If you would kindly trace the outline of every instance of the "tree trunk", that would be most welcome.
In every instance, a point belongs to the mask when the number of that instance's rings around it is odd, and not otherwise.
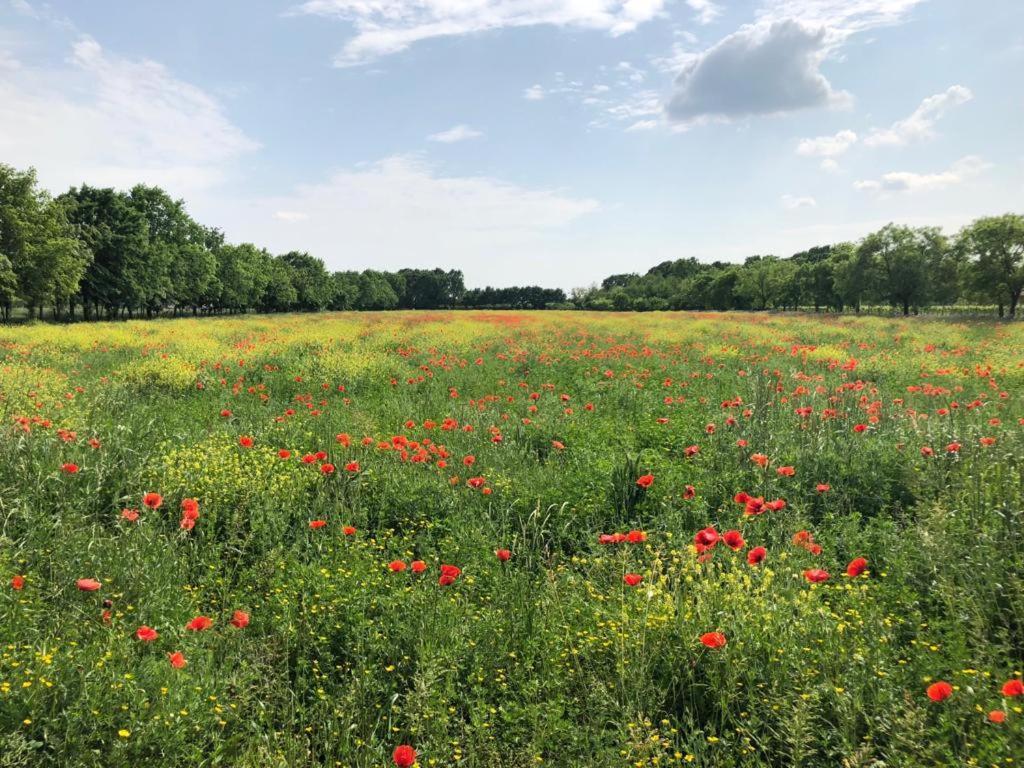
[[[909,301],[905,300],[902,302],[903,312],[903,316],[909,316]]]

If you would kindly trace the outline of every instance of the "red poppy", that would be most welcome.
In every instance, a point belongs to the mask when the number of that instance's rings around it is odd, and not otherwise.
[[[632,530],[626,534],[625,539],[628,543],[641,543],[647,541],[647,535],[645,532],[638,530]]]
[[[857,433],[863,433],[868,429],[867,425],[861,423],[854,426],[853,431]]]
[[[253,447],[254,443],[254,439],[250,436],[241,436],[238,442],[241,447],[248,449]]]
[[[169,661],[172,667],[176,669],[182,669],[188,664],[184,656],[181,652],[174,652],[168,654]]]
[[[351,536],[356,534],[357,530],[354,526],[349,525],[343,527],[342,531],[345,536]]]
[[[846,575],[852,578],[860,576],[868,567],[868,561],[862,557],[857,557],[848,564],[846,571]]]
[[[143,642],[151,642],[155,640],[159,637],[159,633],[154,629],[144,625],[136,629],[136,637]]]
[[[727,546],[734,551],[738,551],[742,549],[746,546],[746,543],[742,536],[741,532],[737,530],[730,530],[723,534],[722,539]]]
[[[221,416],[225,418],[230,418],[233,414],[231,413],[233,412],[228,409],[223,409],[220,413]]]
[[[1000,724],[1005,722],[1006,718],[1006,713],[1001,710],[993,710],[988,713],[987,718],[989,721],[995,724]]]
[[[500,562],[506,562],[510,560],[511,556],[511,551],[507,549],[499,549],[495,551],[495,555]]]
[[[91,592],[99,590],[102,586],[100,582],[93,579],[84,578],[77,580],[76,585],[80,591]]]
[[[727,644],[727,638],[723,633],[717,632],[707,632],[700,637],[700,642],[705,646],[712,649],[721,648]]]
[[[411,746],[403,744],[396,747],[392,754],[392,758],[393,762],[397,768],[410,768],[417,762],[417,754],[415,749]]]
[[[184,517],[191,519],[197,519],[199,514],[199,504],[196,498],[187,498],[182,500],[181,505],[181,509]]]
[[[791,466],[783,466],[777,468],[777,475],[782,476],[790,477],[795,475],[795,468]]]
[[[623,576],[623,580],[626,585],[630,587],[635,587],[640,584],[643,580],[643,576],[639,574],[632,573],[628,573]]]
[[[939,681],[928,686],[926,690],[927,696],[934,702],[941,702],[949,698],[953,692],[952,686],[947,682],[943,681]]]
[[[309,521],[309,528],[314,530],[322,528],[327,525],[327,521],[320,519]]]
[[[79,472],[79,465],[72,463],[65,463],[61,467],[62,471],[68,474],[74,474]]]
[[[349,462],[345,465],[345,470],[351,473],[355,473],[360,471],[360,466],[358,461],[353,460]]]
[[[454,583],[461,574],[461,569],[456,566],[442,564],[440,569],[441,573],[438,582],[439,586],[448,586]]]
[[[1024,695],[1024,682],[1019,679],[1011,679],[1004,683],[1001,689],[1003,695],[1009,697],[1014,697]]]
[[[946,446],[946,451],[949,453],[958,453],[962,445],[958,442],[952,442]]]
[[[694,543],[698,550],[702,552],[715,546],[721,538],[715,528],[710,526],[697,532],[694,537]]]
[[[325,475],[329,475],[335,473],[335,465],[330,463],[325,463],[320,466],[320,472]]]
[[[421,560],[414,560],[411,564],[411,568],[412,572],[417,574],[421,573],[426,570],[427,566],[425,562]]]
[[[292,455],[290,450],[284,449],[279,449],[278,454],[279,458],[283,460],[289,459]]]
[[[388,567],[392,572],[399,573],[405,571],[407,567],[406,563],[400,560],[394,560],[389,563]]]
[[[25,584],[25,580],[23,576],[19,575],[14,575],[11,579],[10,585],[13,590],[19,591],[23,589]]]
[[[250,622],[250,616],[247,612],[240,610],[235,610],[230,621],[231,625],[237,628],[242,629],[248,626]]]
[[[753,566],[758,565],[765,560],[767,553],[766,547],[759,546],[752,549],[748,552],[747,559],[748,564]]]
[[[213,620],[208,616],[197,616],[184,627],[190,632],[203,632],[213,626]]]
[[[803,575],[806,580],[811,583],[822,583],[830,578],[830,574],[824,570],[819,568],[815,568],[804,571]]]
[[[752,462],[757,464],[763,468],[767,467],[769,462],[769,458],[766,454],[760,453],[755,453],[750,456]]]
[[[646,474],[639,477],[636,482],[636,485],[643,488],[649,488],[653,484],[654,480],[654,474]]]
[[[816,491],[820,493],[825,493],[831,491],[831,485],[824,483],[819,483],[816,487]]]
[[[139,517],[139,511],[136,509],[123,509],[121,512],[121,518],[129,522],[136,522]]]
[[[163,504],[163,497],[158,493],[152,492],[148,492],[143,495],[142,501],[143,505],[151,509],[157,509]]]
[[[692,485],[686,485],[684,490],[683,499],[693,499],[695,496],[695,487]]]

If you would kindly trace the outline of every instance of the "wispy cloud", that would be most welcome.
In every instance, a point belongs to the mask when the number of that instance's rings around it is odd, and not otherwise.
[[[443,143],[455,143],[481,137],[483,133],[465,124],[459,124],[447,130],[433,134],[427,137],[429,141]]]
[[[860,190],[879,193],[907,193],[940,190],[959,184],[982,173],[992,166],[976,155],[968,155],[952,164],[947,170],[934,173],[921,173],[902,171],[885,173],[880,179],[860,180],[854,182],[854,187]]]
[[[865,138],[864,142],[868,147],[887,146],[900,146],[934,136],[934,124],[953,107],[966,103],[973,98],[973,93],[967,88],[961,85],[953,85],[944,92],[930,96],[924,100],[910,116],[895,123],[888,129],[875,130]]]

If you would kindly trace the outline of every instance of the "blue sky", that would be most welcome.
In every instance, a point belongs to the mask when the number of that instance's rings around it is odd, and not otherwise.
[[[159,184],[186,200],[198,221],[223,228],[230,241],[251,241],[275,251],[307,249],[338,270],[437,265],[464,270],[468,286],[536,283],[569,289],[680,256],[737,261],[757,252],[784,255],[818,244],[857,238],[891,220],[954,230],[978,215],[1024,210],[1024,8],[1020,0],[376,0],[55,2],[0,0],[0,163],[36,167],[43,185],[57,193],[79,182],[128,188],[137,181]]]

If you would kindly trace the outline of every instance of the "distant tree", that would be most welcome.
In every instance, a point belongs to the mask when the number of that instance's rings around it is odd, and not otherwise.
[[[331,277],[332,291],[332,297],[330,305],[330,309],[337,311],[347,311],[361,308],[359,304],[361,282],[359,272],[334,272]]]
[[[293,301],[297,308],[306,311],[320,311],[326,308],[330,303],[333,291],[326,268],[321,260],[305,252],[292,251],[281,256],[279,260],[291,270],[290,279],[297,296]]]
[[[974,286],[985,292],[997,305],[1000,318],[1008,308],[1010,318],[1015,317],[1024,286],[1024,215],[1006,214],[1001,216],[980,218],[962,230],[958,238],[958,245],[974,264]]]
[[[0,252],[0,319],[6,322],[10,320],[13,306],[18,294],[18,280],[10,259],[4,254]]]
[[[879,275],[878,287],[880,295],[893,306],[901,309],[905,316],[909,314],[911,308],[920,306],[929,300],[929,266],[937,257],[934,251],[946,247],[936,230],[922,229],[916,230],[909,227],[890,224],[876,232],[867,236],[860,245],[859,252],[872,260]]]
[[[783,276],[779,268],[780,260],[774,256],[754,256],[747,259],[739,273],[738,284],[737,288],[740,295],[744,296],[756,309],[765,310],[774,303],[782,286]]]
[[[384,273],[370,270],[366,270],[360,276],[360,289],[358,303],[359,309],[374,310],[392,309],[398,306],[399,299],[397,294]]]
[[[873,292],[876,274],[872,254],[869,249],[862,248],[849,241],[833,246],[829,259],[832,269],[833,282],[840,309],[846,306],[852,306],[858,313],[861,309],[862,301]]]
[[[220,307],[233,312],[244,312],[258,305],[269,283],[272,258],[268,252],[248,243],[237,245],[223,245],[216,252],[218,264],[218,278],[221,286]]]
[[[259,310],[266,312],[285,312],[297,307],[301,309],[308,309],[300,303],[300,294],[295,285],[297,270],[283,257],[272,257],[267,265],[266,284],[259,301]]]

